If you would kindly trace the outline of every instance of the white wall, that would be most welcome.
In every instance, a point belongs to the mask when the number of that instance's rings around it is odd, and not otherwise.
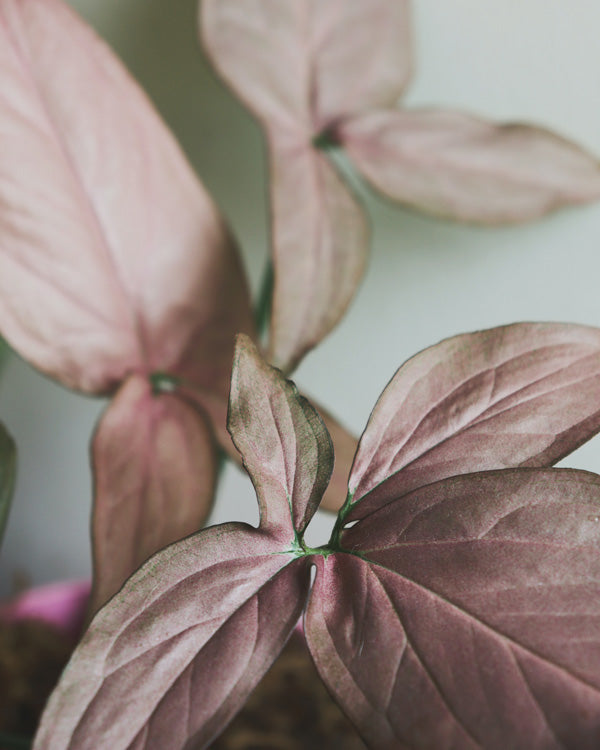
[[[486,230],[426,219],[367,196],[375,233],[370,268],[354,305],[342,324],[300,368],[295,379],[357,432],[361,430],[380,391],[404,358],[448,335],[519,320],[557,320],[600,325],[600,205],[563,212],[531,226]],[[600,5],[588,0],[509,0],[499,3],[488,0],[415,0],[415,28],[418,58],[415,79],[406,102],[413,104],[444,104],[499,118],[534,120],[558,130],[600,154],[600,47],[597,43]],[[71,5],[87,17],[112,44],[149,91],[233,225],[256,289],[266,251],[263,150],[259,131],[244,111],[210,74],[195,40],[195,0],[71,0]],[[102,403],[66,392],[14,359],[0,385],[0,415],[17,439],[21,453],[18,490],[0,560],[0,595],[10,591],[15,574],[39,582],[88,572],[90,484],[86,444]],[[216,520],[256,518],[252,492],[236,470],[227,471],[215,515]],[[600,436],[564,463],[600,472]]]

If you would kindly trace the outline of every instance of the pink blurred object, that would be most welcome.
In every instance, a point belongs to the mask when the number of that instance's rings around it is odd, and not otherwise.
[[[32,588],[15,597],[7,602],[0,605],[0,621],[11,622],[27,619],[34,619],[41,620],[56,627],[70,637],[77,639],[82,631],[89,599],[91,586],[89,580],[77,580],[73,581],[62,581]]]

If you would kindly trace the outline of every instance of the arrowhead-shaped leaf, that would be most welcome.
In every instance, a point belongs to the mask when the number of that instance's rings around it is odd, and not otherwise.
[[[283,149],[280,142],[271,142],[272,233],[275,274],[269,358],[277,366],[288,372],[339,322],[356,291],[365,270],[368,251],[368,226],[362,208],[326,158],[310,146],[293,146]]]
[[[333,450],[331,440],[322,420],[306,399],[299,394],[294,384],[282,377],[282,373],[266,364],[249,338],[243,335],[238,337],[233,369],[228,428],[256,489],[261,513],[261,526],[292,543],[296,533],[302,534],[315,511],[329,482],[333,466]]]
[[[40,369],[72,387],[93,392],[109,391],[130,371],[175,371],[213,386],[229,358],[235,330],[248,330],[249,310],[245,285],[230,241],[213,204],[191,170],[179,148],[146,97],[102,41],[59,0],[0,0],[0,114],[3,144],[0,163],[0,315],[3,333],[17,350]],[[220,340],[216,351],[212,339]]]
[[[335,132],[359,170],[377,189],[392,199],[431,213],[465,221],[487,223],[509,223],[533,219],[561,206],[588,202],[600,198],[600,161],[572,143],[542,128],[519,124],[498,125],[461,113],[449,111],[412,111],[389,110],[372,112],[341,123]]]
[[[408,81],[411,65],[409,0],[346,0],[342,2],[315,2],[311,0],[247,0],[242,4],[234,0],[201,0],[201,33],[204,45],[219,73],[268,129],[314,135],[325,129],[338,118],[376,106],[381,107],[394,104],[402,93]]]
[[[310,572],[306,560],[294,560],[290,554],[280,554],[280,544],[262,532],[238,523],[213,527],[177,543],[155,555],[97,615],[75,653],[47,707],[34,746],[38,750],[97,750],[100,746],[118,750],[162,750],[166,748],[207,747],[235,713],[278,654],[296,624],[307,595]]]
[[[200,529],[206,520],[212,505],[216,474],[216,451],[210,429],[201,412],[174,394],[164,393],[154,394],[148,381],[140,376],[130,376],[109,405],[98,426],[92,445],[94,476],[93,538],[94,584],[91,607],[94,612],[115,593],[129,576],[156,551]]]
[[[307,614],[305,628],[309,645],[324,681],[372,748],[426,747],[439,748],[574,748],[594,750],[600,742],[600,476],[569,470],[517,469],[453,477],[417,490],[378,511],[344,533],[341,546],[353,554],[337,553],[320,563]]]
[[[349,482],[355,504],[347,520],[363,517],[376,508],[412,489],[448,476],[474,471],[521,466],[550,466],[582,444],[600,429],[600,330],[577,325],[545,324],[517,324],[450,338],[416,355],[400,368],[379,399],[361,439]]]
[[[0,543],[1,545],[3,535],[7,520],[13,493],[16,475],[16,448],[14,442],[2,424],[0,424]]]
[[[357,437],[344,427],[319,404],[314,404],[332,440],[334,452],[334,462],[332,475],[324,494],[320,508],[336,512],[343,504],[346,498],[349,474],[356,451],[358,442]],[[240,454],[233,443],[230,435],[227,431],[224,404],[221,399],[209,399],[195,390],[180,386],[177,391],[198,405],[210,418],[217,440],[230,459],[241,466],[242,460]]]
[[[407,82],[410,65],[408,3],[383,0],[351,0],[345,3],[315,3],[305,0],[282,3],[275,0],[250,0],[242,5],[231,0],[206,0],[201,3],[202,36],[206,48],[217,70],[259,118],[266,130],[270,156],[272,237],[275,279],[269,359],[288,373],[340,321],[364,273],[368,246],[368,228],[362,209],[327,159],[311,144],[314,137],[324,132],[346,114],[395,103]]]

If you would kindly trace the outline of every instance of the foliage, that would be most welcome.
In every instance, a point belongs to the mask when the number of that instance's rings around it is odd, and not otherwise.
[[[0,0],[0,332],[14,350],[44,373],[75,391],[111,397],[92,439],[94,482],[92,611],[98,611],[49,703],[35,745],[40,749],[206,747],[238,710],[302,618],[308,648],[328,688],[372,748],[596,747],[600,744],[599,607],[600,478],[594,474],[550,467],[600,430],[600,330],[574,325],[522,323],[454,337],[418,354],[402,366],[384,390],[359,443],[330,416],[312,406],[285,377],[343,316],[366,268],[369,234],[366,214],[338,168],[341,153],[376,190],[404,205],[462,221],[510,224],[600,197],[600,166],[593,156],[545,128],[519,123],[495,124],[462,112],[400,108],[413,68],[409,0],[202,0],[200,35],[214,67],[257,117],[265,130],[269,153],[272,233],[264,296],[255,304],[260,320],[270,315],[269,344],[262,358],[247,282],[235,241],[212,200],[146,96],[104,43],[60,0]],[[200,530],[211,508],[222,451],[242,462],[256,488],[260,513],[258,529],[235,522]],[[14,444],[0,429],[0,535],[3,530],[14,480]],[[339,511],[329,544],[315,549],[305,543],[305,531],[318,506]],[[85,586],[73,598],[48,605],[61,616],[78,612]]]
[[[307,642],[322,679],[372,748],[551,746],[593,748],[599,743],[600,674],[595,656],[600,635],[600,477],[587,472],[536,467],[572,449],[600,427],[584,404],[598,402],[600,383],[600,331],[575,327],[518,325],[450,339],[416,356],[401,368],[381,396],[358,446],[346,500],[328,544],[314,550],[304,543],[304,533],[329,480],[334,462],[331,441],[319,414],[278,371],[263,362],[248,337],[239,337],[232,378],[229,430],[255,486],[261,513],[258,529],[234,522],[206,529],[163,550],[149,560],[95,618],[46,709],[35,748],[113,748],[207,747],[237,710],[277,655],[303,611]],[[552,433],[522,432],[523,414],[531,425],[558,417]],[[473,436],[484,444],[481,454],[472,450]],[[542,359],[531,341],[544,341]],[[589,375],[578,375],[582,361]]]

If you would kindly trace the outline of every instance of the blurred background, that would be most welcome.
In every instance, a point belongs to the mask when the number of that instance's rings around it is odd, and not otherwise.
[[[379,394],[398,366],[415,352],[453,334],[521,320],[550,320],[600,325],[600,205],[564,211],[534,224],[509,228],[481,229],[425,218],[388,204],[365,189],[363,193],[373,225],[371,266],[345,321],[301,365],[293,379],[356,433],[360,433]],[[600,155],[600,47],[597,42],[600,8],[596,0],[578,0],[567,8],[563,0],[507,0],[500,4],[485,0],[414,0],[415,75],[405,103],[460,108],[492,118],[535,122],[556,130]],[[268,238],[264,150],[260,131],[246,111],[213,75],[196,40],[196,0],[70,0],[70,5],[84,16],[114,48],[151,96],[235,231],[254,290],[258,288],[266,257]],[[75,395],[50,382],[13,356],[0,383],[0,414],[20,448],[18,486],[0,559],[0,597],[25,584],[89,575],[89,524],[91,487],[87,444],[104,402]],[[214,521],[258,519],[251,484],[231,465],[224,474],[213,516]],[[562,463],[600,472],[600,435]],[[313,543],[325,542],[332,521],[322,516],[308,540]]]

